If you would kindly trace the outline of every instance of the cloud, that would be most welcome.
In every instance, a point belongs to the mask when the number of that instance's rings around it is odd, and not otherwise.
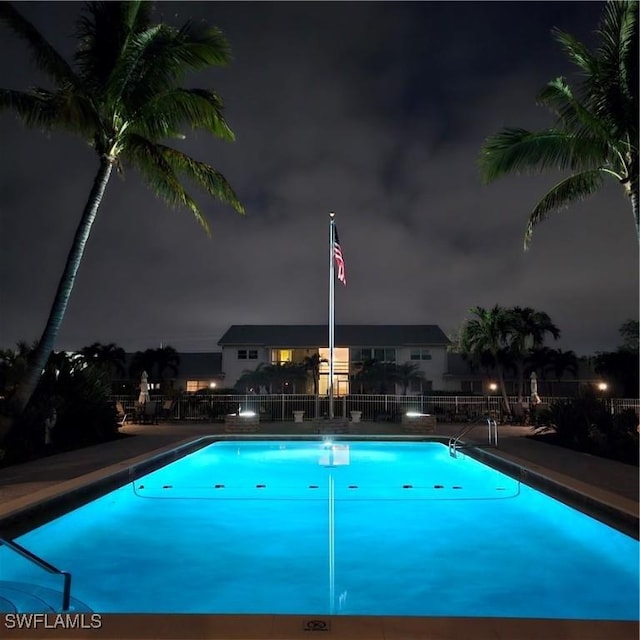
[[[569,11],[559,3],[328,3],[161,3],[158,9],[173,20],[208,18],[222,27],[232,43],[235,59],[231,67],[206,72],[187,84],[215,87],[225,100],[227,117],[238,138],[231,144],[191,132],[182,148],[223,171],[247,208],[244,218],[222,203],[201,199],[214,234],[208,239],[188,212],[167,210],[132,171],[111,180],[91,237],[60,336],[60,347],[76,348],[96,340],[117,342],[131,350],[168,342],[180,349],[211,350],[230,323],[321,323],[327,318],[328,212],[335,209],[347,266],[348,287],[336,289],[336,320],[353,323],[437,323],[447,332],[457,328],[472,305],[528,305],[548,312],[563,331],[562,347],[585,352],[616,347],[618,325],[638,312],[637,244],[627,202],[615,186],[545,223],[536,232],[530,253],[522,253],[522,238],[528,213],[554,177],[511,177],[489,186],[481,186],[475,161],[484,138],[506,124],[539,128],[550,123],[533,101],[543,82],[565,72],[564,62],[548,31],[556,23],[581,37],[595,26],[596,3],[580,3],[580,11]],[[48,139],[16,127],[9,115],[0,115],[0,133],[6,142],[0,184],[2,302],[4,310],[0,339],[6,346],[23,337],[33,339],[40,333],[98,161],[82,142],[59,134]],[[62,10],[49,25],[46,2],[22,5],[57,43],[64,42],[77,6],[57,4]],[[6,60],[0,62],[0,86],[29,77]],[[25,57],[23,48],[9,44],[14,61]]]

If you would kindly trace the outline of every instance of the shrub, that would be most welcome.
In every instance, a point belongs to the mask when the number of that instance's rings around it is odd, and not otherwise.
[[[62,366],[56,370],[47,369],[25,411],[14,420],[2,443],[5,455],[0,465],[7,465],[35,458],[47,453],[95,444],[118,437],[118,430],[114,410],[110,400],[110,386],[107,377],[97,369],[91,368],[80,369],[69,366]],[[56,423],[51,432],[51,446],[45,446],[45,421],[52,409],[56,409],[57,417]],[[7,402],[5,410],[10,406]]]
[[[553,403],[545,414],[539,417],[546,426],[537,426],[536,433],[552,430],[557,444],[596,455],[612,458],[622,462],[637,465],[639,457],[638,440],[638,418],[633,410],[626,410],[616,415],[612,415],[606,403],[592,395],[587,395],[574,399]]]

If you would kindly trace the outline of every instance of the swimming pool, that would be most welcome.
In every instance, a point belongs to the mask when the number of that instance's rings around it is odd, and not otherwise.
[[[173,462],[17,538],[22,546],[73,574],[73,596],[95,612],[112,613],[285,614],[476,617],[615,620],[638,620],[638,545],[637,541],[467,456],[451,457],[446,446],[436,442],[391,442],[251,441],[217,442]],[[59,591],[59,581],[43,579],[42,571],[0,546],[0,580]]]

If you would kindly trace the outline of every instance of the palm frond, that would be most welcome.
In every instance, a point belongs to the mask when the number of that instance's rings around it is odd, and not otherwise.
[[[587,47],[570,34],[564,32],[558,29],[553,29],[552,33],[556,40],[558,41],[569,58],[582,72],[585,76],[589,76],[595,73],[597,68],[597,62],[595,57]]]
[[[43,89],[36,88],[28,92],[0,89],[0,110],[7,109],[13,110],[27,127],[49,131],[60,129],[80,134],[91,139],[95,133],[97,123],[94,111],[82,95],[78,96],[71,92],[53,92]]]
[[[223,139],[234,141],[235,137],[222,115],[223,105],[222,99],[213,91],[201,89],[185,89],[179,88],[156,96],[141,108],[137,113],[135,119],[134,130],[144,136],[156,140],[163,138],[174,137],[180,133],[180,127],[184,124],[194,129],[203,129]]]
[[[598,70],[587,82],[588,92],[591,95],[596,113],[606,115],[615,127],[619,136],[628,133],[633,141],[637,140],[638,132],[639,91],[638,84],[638,3],[611,1],[606,3],[598,31],[599,45],[597,52]]]
[[[122,96],[129,109],[134,111],[158,94],[163,93],[171,88],[191,70],[198,70],[215,65],[224,65],[229,59],[229,47],[227,41],[218,29],[210,27],[196,27],[189,22],[178,31],[166,25],[160,25],[137,34],[131,38],[120,60],[120,64],[115,67],[110,81],[111,95],[115,97]]]
[[[78,80],[72,69],[63,57],[55,50],[38,30],[12,6],[10,2],[2,1],[0,5],[0,20],[19,37],[24,40],[31,51],[35,64],[59,85],[78,85]]]
[[[175,208],[184,207],[191,211],[198,222],[209,236],[211,235],[209,224],[197,204],[184,188],[171,165],[166,159],[160,146],[140,136],[131,135],[127,137],[126,155],[128,160],[133,163],[147,183],[150,189],[170,206]]]
[[[558,127],[571,132],[578,137],[589,136],[599,139],[603,142],[603,148],[606,148],[608,142],[611,138],[612,132],[603,121],[595,116],[575,97],[571,88],[564,78],[560,77],[548,83],[538,95],[537,101],[554,112],[558,118]]]
[[[602,170],[590,170],[570,176],[553,187],[538,203],[529,217],[524,238],[524,247],[527,251],[530,245],[534,228],[549,217],[551,213],[563,208],[574,202],[585,199],[601,188],[603,180]]]
[[[182,174],[188,178],[207,193],[217,199],[232,206],[237,212],[243,214],[244,209],[237,196],[222,174],[209,165],[195,160],[189,156],[173,148],[161,145],[156,145],[164,160],[172,169],[178,175]]]
[[[489,137],[484,144],[478,161],[482,179],[487,183],[509,173],[538,172],[550,169],[567,169],[590,168],[608,163],[608,149],[603,143],[594,138],[578,137],[557,129],[549,129],[538,132],[533,132],[519,128],[505,128],[500,132]]]
[[[100,94],[105,86],[124,49],[131,34],[145,29],[148,23],[153,2],[142,3],[137,2],[85,2],[82,12],[76,23],[76,37],[78,38],[79,46],[74,58],[85,84],[92,87],[96,93]]]

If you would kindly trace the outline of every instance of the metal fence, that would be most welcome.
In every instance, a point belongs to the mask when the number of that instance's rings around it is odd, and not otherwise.
[[[181,396],[172,401],[162,396],[151,396],[164,410],[162,414],[164,418],[178,420],[196,420],[214,422],[223,422],[225,416],[232,413],[250,411],[259,414],[261,421],[293,421],[293,411],[304,411],[304,419],[321,418],[329,415],[329,400],[327,396],[295,394],[262,395],[242,394],[232,395],[194,394]],[[359,395],[355,394],[334,398],[334,415],[349,418],[351,411],[361,411],[361,420],[376,421],[399,421],[403,413],[411,411],[436,415],[442,421],[456,422],[470,420],[489,413],[499,418],[502,412],[502,399],[498,396],[435,396]],[[604,398],[613,415],[631,409],[640,415],[640,399]],[[136,402],[136,396],[112,396],[113,401],[122,402],[125,410],[132,413]],[[545,398],[548,403],[572,399],[568,398]],[[519,401],[515,396],[508,399],[512,406]]]

